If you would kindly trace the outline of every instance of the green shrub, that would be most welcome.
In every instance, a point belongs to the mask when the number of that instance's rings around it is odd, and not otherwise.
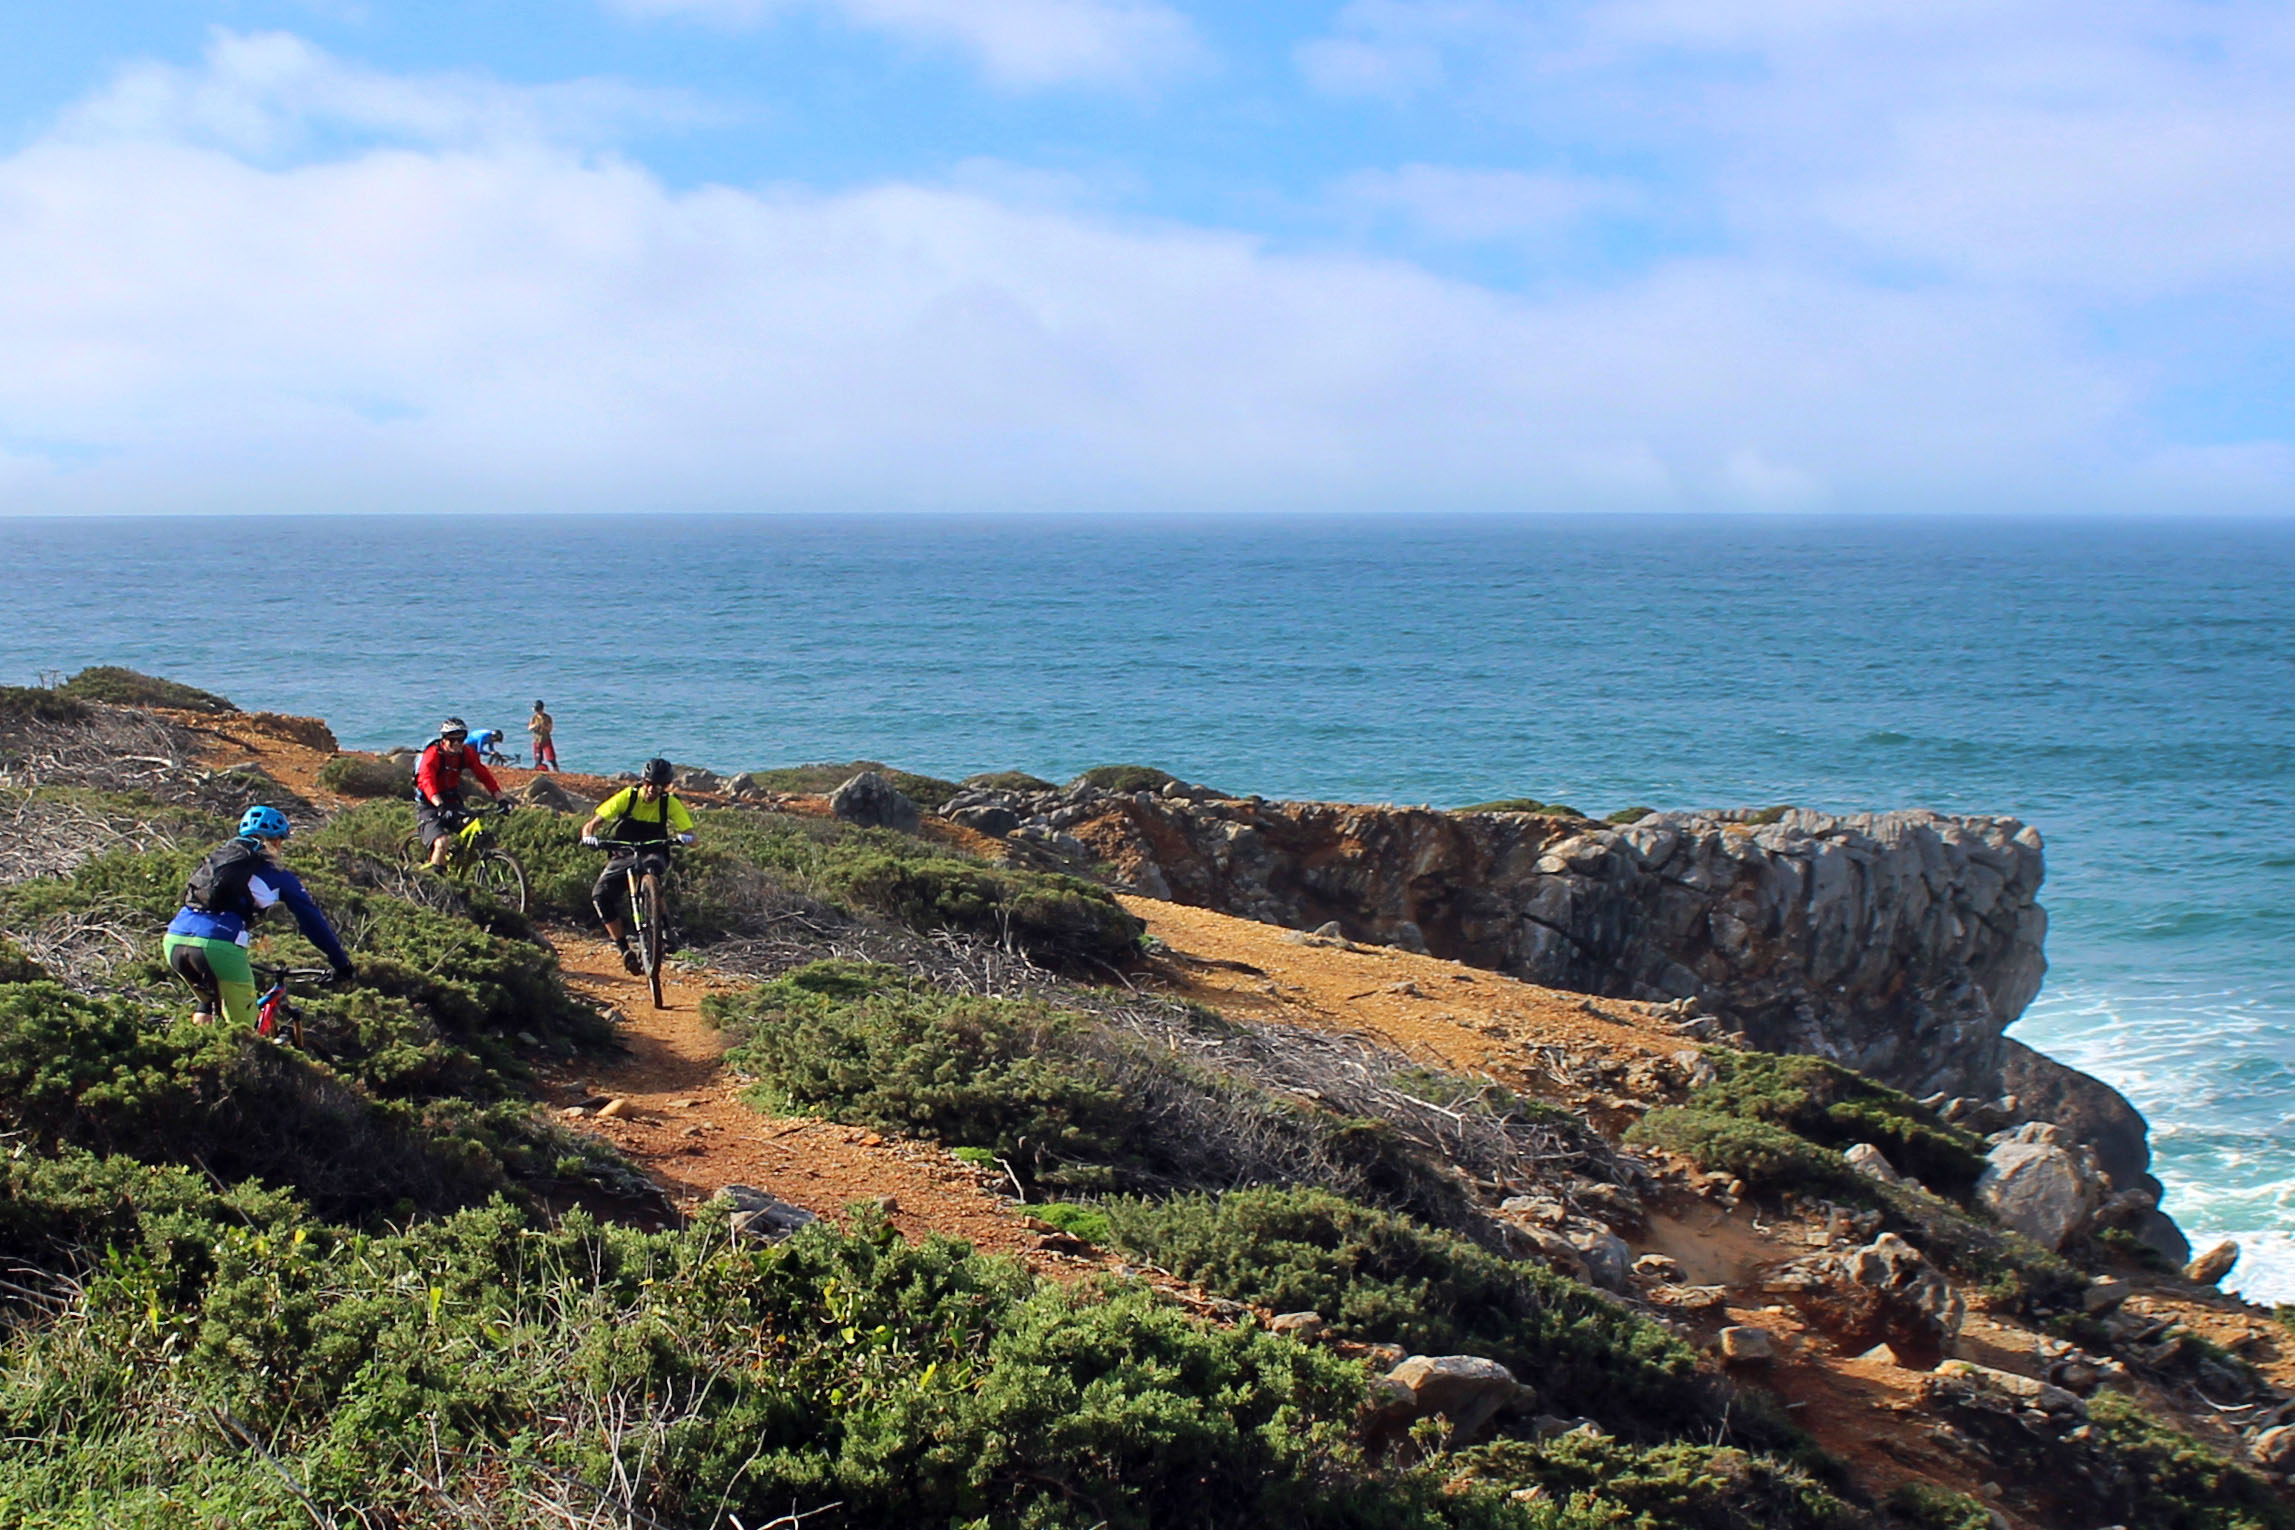
[[[1373,1473],[1348,1437],[1364,1394],[1360,1369],[1283,1338],[1198,1322],[1136,1284],[1063,1290],[939,1240],[908,1246],[864,1216],[848,1234],[820,1225],[769,1251],[728,1252],[721,1224],[650,1237],[574,1215],[546,1229],[497,1204],[382,1237],[270,1222],[221,1228],[198,1286],[178,1299],[133,1252],[101,1266],[62,1318],[15,1334],[0,1353],[0,1519],[52,1523],[99,1503],[108,1523],[184,1523],[186,1506],[263,1524],[358,1515],[394,1523],[523,1522],[554,1501],[586,1517],[606,1498],[655,1523],[764,1522],[836,1503],[841,1524],[1010,1525],[1042,1530],[1257,1527],[1279,1518],[1304,1530],[1429,1530],[1529,1524],[1497,1491],[1414,1468]]]
[[[732,1067],[759,1076],[779,1103],[799,1109],[824,1109],[840,1119],[956,1144],[981,1145],[1055,1180],[1066,1163],[1121,1163],[1133,1157],[1139,1114],[1109,1081],[1051,1046],[1058,1033],[1081,1023],[1079,1018],[1036,1003],[958,997],[906,986],[897,970],[833,961],[812,964],[743,995],[713,994],[704,999],[704,1016],[743,1039],[726,1058]]]
[[[1660,1527],[1664,1530],[1871,1530],[1871,1519],[1799,1467],[1735,1447],[1680,1443],[1646,1446],[1567,1433],[1546,1442],[1501,1441],[1465,1452],[1459,1464],[1470,1477],[1516,1490],[1539,1487],[1560,1512],[1562,1525]]]
[[[68,1148],[201,1168],[228,1183],[251,1178],[294,1190],[326,1214],[353,1220],[406,1207],[450,1208],[511,1186],[516,1168],[542,1169],[535,1134],[549,1135],[522,1106],[483,1107],[452,1099],[424,1106],[377,1100],[300,1053],[252,1037],[182,1022],[169,1025],[128,1000],[86,998],[49,983],[0,986],[0,1122],[48,1154]]]
[[[2163,1530],[2282,1530],[2295,1524],[2295,1516],[2267,1483],[2190,1436],[2154,1421],[2126,1397],[2100,1391],[2090,1401],[2090,1420],[2099,1450],[2111,1463],[2120,1487],[2108,1497],[2109,1511],[2131,1523]]]
[[[1105,1244],[1111,1241],[1110,1225],[1105,1212],[1094,1207],[1065,1202],[1050,1202],[1031,1205],[1028,1209],[1031,1215],[1069,1235],[1093,1244]]]
[[[1023,771],[1000,771],[981,773],[966,777],[959,784],[962,789],[1034,793],[1054,790],[1056,784]]]
[[[1007,1160],[1024,1182],[1077,1190],[1194,1188],[1252,1183],[1316,1183],[1456,1224],[1469,1218],[1454,1175],[1427,1160],[1384,1122],[1353,1119],[1207,1072],[1168,1050],[1042,1003],[965,997],[913,984],[895,969],[832,961],[809,965],[751,991],[705,997],[703,1015],[732,1034],[729,1065],[756,1076],[771,1102],[889,1131],[934,1138],[987,1165]]]
[[[1622,808],[1606,815],[1602,821],[1611,825],[1624,826],[1633,824],[1657,811],[1651,807],[1645,805]]]
[[[1753,826],[1765,826],[1776,823],[1793,810],[1791,804],[1778,804],[1750,813],[1739,822]]]
[[[335,756],[322,766],[316,778],[319,788],[344,796],[358,798],[412,798],[414,794],[413,773],[389,759],[365,754],[343,753]]]
[[[83,700],[133,707],[158,707],[209,713],[231,713],[239,710],[232,702],[216,694],[173,681],[114,666],[94,666],[76,673],[60,687],[62,694]]]
[[[891,917],[920,932],[947,929],[988,938],[1016,947],[1040,962],[1059,967],[1114,967],[1136,958],[1145,926],[1103,887],[1066,876],[998,867],[941,856],[918,858],[882,854],[848,859],[826,879],[843,900]]]
[[[0,725],[57,724],[81,721],[90,715],[90,708],[79,697],[55,690],[26,687],[0,686]]]
[[[1984,1144],[1974,1134],[1952,1125],[1900,1092],[1864,1078],[1835,1063],[1812,1056],[1771,1054],[1714,1048],[1704,1054],[1715,1069],[1715,1078],[1693,1091],[1686,1103],[1691,1109],[1768,1123],[1786,1129],[1824,1147],[1842,1148],[1864,1141],[1880,1148],[1895,1169],[1948,1197],[1965,1200],[1985,1166]]]
[[[1966,1495],[1945,1490],[1924,1482],[1912,1481],[1901,1484],[1889,1493],[1883,1504],[1891,1523],[1906,1530],[1993,1530],[1994,1520],[1991,1512],[1983,1503]]]
[[[0,1249],[19,1267],[54,1271],[92,1263],[108,1250],[132,1254],[149,1268],[156,1298],[173,1303],[189,1299],[212,1266],[211,1250],[228,1228],[290,1229],[308,1219],[308,1210],[292,1196],[251,1181],[219,1189],[207,1175],[186,1167],[148,1164],[125,1156],[102,1157],[68,1146],[52,1156],[18,1156],[0,1163]]]
[[[45,969],[28,957],[16,943],[4,936],[0,936],[0,984],[31,982],[41,980],[50,976]]]
[[[1666,1107],[1651,1111],[1629,1129],[1624,1139],[1628,1144],[1686,1156],[1708,1172],[1727,1173],[1746,1182],[1748,1187],[1767,1192],[1857,1197],[1864,1183],[1837,1153],[1814,1145],[1787,1129],[1764,1122],[1687,1107]]]
[[[1141,791],[1157,791],[1179,779],[1168,772],[1152,767],[1128,764],[1098,766],[1085,770],[1076,779],[1076,784],[1082,784],[1117,793],[1135,793]]]
[[[1716,1428],[1719,1400],[1697,1380],[1693,1352],[1664,1329],[1542,1266],[1507,1259],[1413,1221],[1318,1190],[1265,1188],[1152,1202],[1115,1199],[1104,1207],[1118,1245],[1220,1295],[1275,1311],[1316,1310],[1339,1338],[1399,1343],[1415,1353],[1473,1353],[1499,1361],[1538,1387],[1543,1409],[1592,1416],[1614,1431],[1640,1438]]]

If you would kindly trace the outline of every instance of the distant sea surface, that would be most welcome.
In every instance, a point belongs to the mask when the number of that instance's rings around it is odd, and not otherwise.
[[[2295,1298],[2295,524],[2024,520],[834,517],[0,520],[0,682],[107,662],[160,673],[266,708],[324,716],[354,748],[419,742],[446,711],[522,738],[530,702],[549,700],[566,767],[611,772],[656,752],[725,770],[868,757],[944,777],[1014,767],[1060,781],[1093,764],[1141,761],[1235,792],[1448,806],[1526,795],[1587,810],[1792,803],[1833,811],[1904,807],[2015,814],[2047,837],[2050,977],[2015,1035],[2124,1089],[2149,1118],[2169,1208],[2198,1243],[2228,1234],[2248,1248],[2232,1283],[2259,1300]]]

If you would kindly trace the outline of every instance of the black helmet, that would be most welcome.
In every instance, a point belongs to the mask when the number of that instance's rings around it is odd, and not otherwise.
[[[664,786],[671,784],[674,774],[674,766],[665,758],[657,757],[647,761],[642,769],[641,778],[645,784]]]

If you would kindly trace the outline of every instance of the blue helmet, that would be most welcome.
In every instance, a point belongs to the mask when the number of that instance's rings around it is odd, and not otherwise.
[[[239,822],[237,836],[271,839],[283,839],[291,833],[291,826],[285,815],[275,808],[259,805],[247,809]]]

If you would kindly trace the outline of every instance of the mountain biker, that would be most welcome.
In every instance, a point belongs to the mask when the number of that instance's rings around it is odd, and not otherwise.
[[[265,910],[285,903],[302,934],[326,956],[340,983],[355,977],[355,967],[328,920],[295,875],[276,862],[291,827],[283,813],[269,806],[254,806],[241,817],[236,836],[206,857],[191,876],[181,909],[168,926],[163,948],[168,964],[197,994],[194,1022],[210,1022],[219,1003],[230,1025],[254,1027],[257,994],[247,953],[251,929]]]
[[[500,729],[484,728],[472,732],[468,741],[471,752],[480,760],[487,763],[508,763],[507,757],[500,756],[497,751],[498,742],[502,736]]]
[[[531,737],[533,765],[536,771],[558,769],[558,761],[553,741],[554,721],[538,698],[534,704],[534,710],[527,726]]]
[[[667,844],[673,839],[687,846],[695,842],[695,822],[689,810],[670,790],[674,769],[669,761],[658,757],[645,763],[639,783],[603,801],[582,830],[582,844],[597,846],[606,835],[617,848],[593,887],[593,905],[622,958],[626,970],[633,974],[644,971],[640,957],[630,948],[621,915],[626,898],[626,875],[634,865],[641,874],[664,875],[668,864]]]
[[[416,769],[418,838],[430,849],[429,866],[444,870],[451,848],[451,837],[458,829],[462,804],[461,785],[465,770],[496,800],[500,800],[503,789],[476,752],[467,747],[468,727],[459,717],[449,717],[441,724],[438,737],[426,744],[418,758]]]

